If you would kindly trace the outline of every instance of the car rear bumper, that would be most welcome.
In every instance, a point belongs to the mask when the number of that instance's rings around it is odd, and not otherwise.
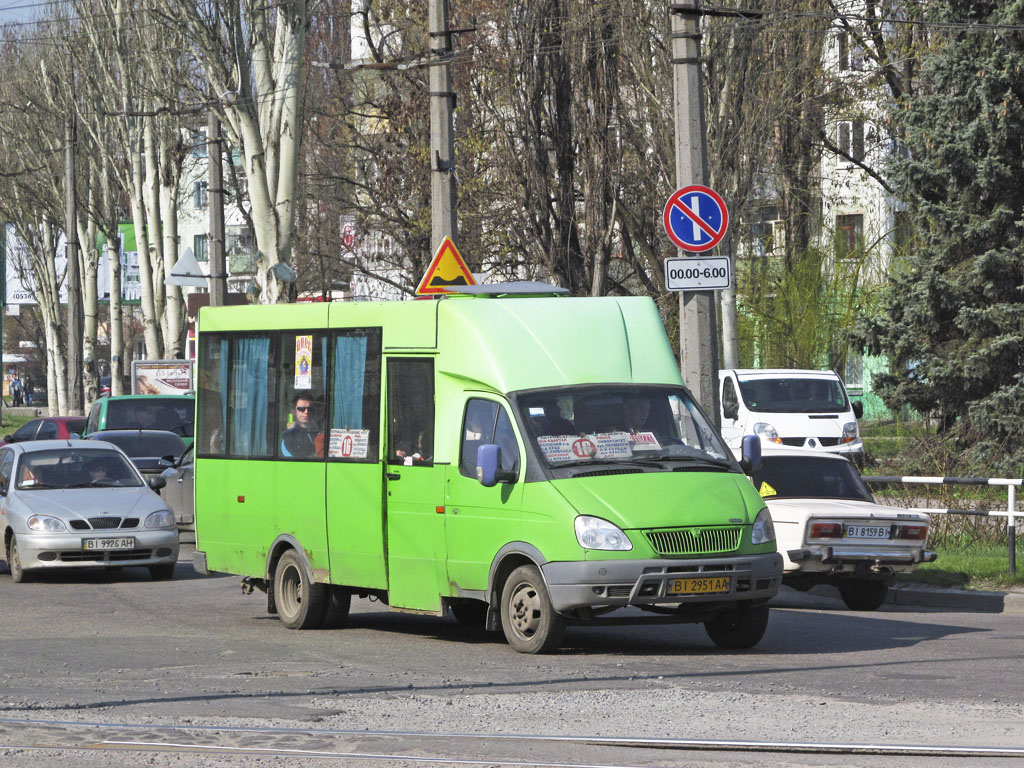
[[[611,560],[546,563],[542,568],[552,603],[556,611],[564,612],[587,607],[623,607],[629,605],[671,605],[721,603],[766,599],[775,595],[781,586],[782,556],[777,553],[770,554],[690,560]],[[669,593],[670,586],[679,579],[705,579],[721,588],[722,578],[728,578],[728,590],[715,593],[674,595]]]
[[[866,566],[876,566],[895,571],[910,571],[922,562],[934,562],[937,558],[937,553],[917,547],[909,548],[861,548],[839,547],[816,547],[790,550],[786,554],[796,570],[802,572],[814,572],[833,573],[837,571],[862,569]]]
[[[120,531],[116,534],[92,532],[53,534],[17,534],[18,555],[24,570],[60,568],[76,568],[92,566],[145,566],[177,562],[180,541],[176,530],[141,531]],[[83,543],[84,539],[111,539],[133,537],[135,548],[114,550],[86,550]]]

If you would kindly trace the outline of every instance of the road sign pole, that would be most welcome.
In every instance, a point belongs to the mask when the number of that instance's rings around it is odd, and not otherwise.
[[[429,0],[429,34],[432,59],[429,71],[431,146],[432,250],[436,251],[447,237],[457,244],[456,203],[456,193],[454,173],[454,144],[453,111],[455,96],[453,89],[451,70],[452,46],[452,34],[449,28],[449,0]]]
[[[703,111],[698,0],[683,2],[670,4],[671,20],[671,45],[674,81],[674,107],[676,150],[676,187],[707,184],[705,124]],[[680,293],[680,345],[681,367],[684,380],[716,427],[720,426],[718,385],[719,351],[715,295],[713,291],[685,291]],[[678,255],[686,255],[681,249]]]

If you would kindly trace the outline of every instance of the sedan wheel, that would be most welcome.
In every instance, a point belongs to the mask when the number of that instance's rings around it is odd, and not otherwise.
[[[175,563],[164,563],[162,564],[149,565],[149,570],[151,578],[158,581],[169,580],[173,579],[175,566]]]
[[[885,603],[889,585],[884,581],[879,579],[839,579],[839,586],[840,596],[850,610],[861,611],[872,611],[877,609]]]
[[[8,547],[7,556],[7,560],[13,582],[18,583],[23,583],[30,579],[22,567],[18,551],[16,538],[12,537]]]

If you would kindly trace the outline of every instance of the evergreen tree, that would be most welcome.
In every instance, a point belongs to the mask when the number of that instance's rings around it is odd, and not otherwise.
[[[888,356],[892,373],[878,381],[879,393],[892,409],[908,404],[921,413],[937,417],[942,430],[964,451],[964,458],[979,471],[1019,473],[1024,456],[1024,140],[1024,4],[1016,0],[985,2],[947,0],[934,6],[937,22],[954,22],[948,33],[924,55],[916,90],[895,103],[894,120],[899,136],[899,150],[890,169],[892,181],[905,203],[915,237],[890,274],[881,312],[863,324],[862,337],[871,352]]]

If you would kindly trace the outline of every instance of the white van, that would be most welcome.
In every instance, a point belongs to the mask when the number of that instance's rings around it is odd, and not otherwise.
[[[735,451],[739,450],[744,435],[758,435],[765,451],[789,447],[844,455],[860,464],[863,459],[863,445],[856,420],[863,415],[862,402],[851,403],[842,380],[834,371],[787,369],[730,369],[719,371],[721,404],[721,432],[728,446]]]

